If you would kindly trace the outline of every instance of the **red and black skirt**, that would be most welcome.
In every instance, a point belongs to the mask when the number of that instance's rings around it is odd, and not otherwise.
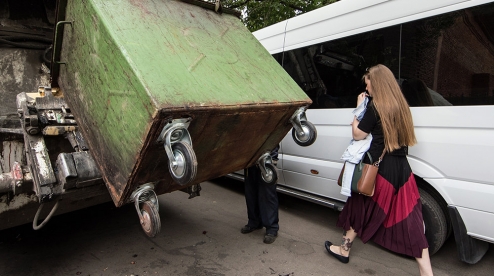
[[[420,258],[423,249],[429,247],[425,236],[420,195],[412,172],[406,156],[386,155],[380,165],[379,172],[377,177],[374,196],[370,197],[354,193],[348,199],[339,217],[337,225],[348,231],[351,226],[365,244],[370,240],[394,252]]]

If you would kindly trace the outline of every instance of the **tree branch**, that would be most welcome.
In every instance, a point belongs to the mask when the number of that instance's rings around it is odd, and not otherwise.
[[[230,5],[226,6],[229,8],[234,9],[239,8],[248,4],[251,0],[236,1],[232,0]],[[298,11],[304,12],[306,11],[305,8],[298,6],[295,5],[283,0],[276,1],[283,5]],[[266,0],[253,0],[256,2],[266,2]],[[272,0],[267,0],[270,1],[274,1]]]
[[[305,12],[305,9],[301,7],[297,6],[294,5],[286,2],[287,1],[280,0],[279,2],[284,5],[289,7],[295,10],[299,10],[300,11]]]
[[[236,9],[243,6],[248,5],[246,4],[252,0],[243,0],[245,1],[236,2],[234,5],[232,2],[232,4],[227,7],[231,9]]]

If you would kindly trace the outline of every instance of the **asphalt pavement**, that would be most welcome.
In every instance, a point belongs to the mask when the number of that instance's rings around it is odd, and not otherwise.
[[[0,232],[0,275],[135,275],[271,275],[288,276],[311,275],[419,275],[415,260],[392,253],[372,243],[364,244],[358,239],[353,244],[349,264],[343,264],[328,255],[324,248],[324,240],[330,240],[339,243],[343,231],[335,225],[339,213],[326,207],[280,194],[280,231],[276,242],[268,245],[263,243],[264,229],[241,235],[240,229],[247,221],[245,202],[243,194],[243,183],[228,178],[202,183],[201,197],[189,199],[187,194],[179,191],[159,196],[161,223],[161,232],[154,238],[149,238],[142,232],[134,206],[130,204],[116,209],[112,202],[54,217],[42,230],[34,231],[29,224],[9,229]],[[458,261],[454,240],[452,236],[440,251],[431,258],[435,275],[494,275],[494,254],[492,247],[480,262],[472,266]]]

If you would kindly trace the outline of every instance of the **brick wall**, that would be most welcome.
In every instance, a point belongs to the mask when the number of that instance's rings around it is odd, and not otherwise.
[[[437,86],[436,90],[446,98],[485,97],[493,97],[494,81],[494,44],[486,37],[478,23],[470,12],[457,12],[450,26],[437,33],[437,29],[430,25],[431,21],[424,20],[404,25],[403,52],[402,70],[404,77],[413,77],[421,79],[431,88]],[[434,73],[437,68],[437,80]],[[482,104],[478,102],[473,104]]]

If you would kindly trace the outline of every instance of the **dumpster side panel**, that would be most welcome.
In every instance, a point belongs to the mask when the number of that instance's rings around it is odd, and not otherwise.
[[[306,100],[306,95],[246,28],[238,18],[227,14],[217,14],[208,10],[176,0],[153,1],[149,0],[133,1],[93,0],[109,28],[113,30],[112,35],[117,43],[129,54],[129,61],[137,75],[144,76],[141,80],[156,103],[162,109],[182,107],[250,104],[279,102],[284,103]],[[120,16],[115,15],[117,9]]]
[[[65,98],[77,119],[79,126],[90,146],[90,150],[101,169],[106,183],[115,203],[120,201],[120,197],[126,188],[140,151],[149,131],[153,115],[156,111],[143,86],[128,64],[125,52],[116,44],[97,11],[86,1],[70,1],[67,10],[66,20],[74,21],[72,25],[65,27],[61,61],[67,63],[61,65],[60,82]]]
[[[132,191],[140,184],[159,181],[157,192],[168,192],[182,188],[171,181],[168,170],[168,160],[162,145],[157,145],[156,140],[166,122],[175,118],[192,117],[189,128],[198,162],[198,175],[191,185],[241,169],[252,164],[264,152],[272,149],[283,137],[290,128],[288,120],[298,107],[310,105],[310,100],[298,86],[236,17],[211,11],[179,1],[171,0],[85,0],[68,2],[65,20],[74,21],[72,26],[65,26],[61,58],[66,64],[61,66],[59,83],[98,164],[114,202],[118,207],[127,202]]]
[[[193,139],[193,147],[196,154],[199,168],[197,177],[191,184],[198,183],[227,174],[233,171],[253,165],[260,155],[271,150],[283,139],[287,132],[291,128],[291,124],[287,124],[290,116],[296,109],[290,105],[273,105],[268,108],[264,106],[252,106],[248,108],[236,109],[214,109],[196,110],[189,130]],[[166,154],[162,146],[151,142],[148,147],[136,171],[135,182],[141,184],[157,179],[162,179],[156,190],[157,193],[171,192],[183,188],[172,181],[168,174]],[[162,129],[164,120],[156,120],[156,129]],[[263,129],[274,129],[274,132],[267,133]],[[171,114],[162,114],[164,119]]]

